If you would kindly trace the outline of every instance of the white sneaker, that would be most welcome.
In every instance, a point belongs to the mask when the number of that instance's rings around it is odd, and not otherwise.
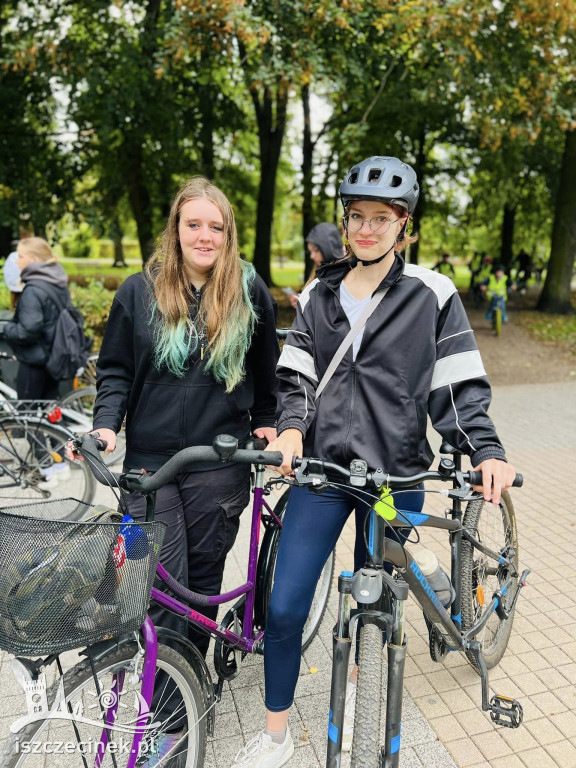
[[[40,474],[42,478],[37,484],[38,488],[42,490],[49,490],[57,486],[58,482],[58,478],[55,471],[54,464],[53,464],[45,468],[40,469]]]
[[[240,750],[236,756],[231,768],[279,768],[287,763],[294,753],[294,747],[291,735],[288,726],[283,744],[277,744],[273,742],[270,736],[263,731],[254,738],[248,742],[244,748]]]
[[[348,683],[348,688],[346,696],[342,738],[342,752],[350,752],[351,748],[354,729],[357,685],[349,680]]]
[[[69,479],[71,472],[69,464],[65,459],[64,461],[57,463],[53,463],[54,471],[54,475],[58,481]]]

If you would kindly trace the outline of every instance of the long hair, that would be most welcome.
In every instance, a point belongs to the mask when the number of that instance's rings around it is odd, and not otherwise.
[[[202,176],[195,176],[184,184],[173,200],[166,228],[152,258],[146,266],[146,272],[153,287],[151,314],[154,344],[154,363],[158,369],[165,367],[176,376],[183,377],[188,369],[190,356],[197,349],[202,332],[206,337],[209,355],[204,366],[218,382],[225,384],[227,393],[232,391],[244,378],[245,357],[250,345],[257,318],[250,294],[255,275],[254,267],[239,258],[236,226],[232,208],[224,193]],[[190,316],[190,307],[194,297],[185,272],[178,231],[181,207],[185,202],[201,198],[208,200],[217,206],[222,216],[224,237],[221,252],[208,277],[198,313],[193,321]]]

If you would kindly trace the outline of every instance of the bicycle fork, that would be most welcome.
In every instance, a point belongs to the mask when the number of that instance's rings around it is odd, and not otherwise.
[[[408,585],[402,581],[396,581],[384,572],[380,574],[396,598],[392,601],[392,615],[374,611],[368,612],[375,618],[378,625],[386,628],[387,640],[388,671],[385,742],[382,752],[381,763],[382,768],[398,768],[401,736],[402,702],[404,671],[406,652],[406,639],[404,629],[404,612],[405,602],[408,596]],[[341,762],[342,738],[349,659],[352,642],[350,601],[354,582],[354,573],[343,571],[339,578],[338,585],[339,596],[338,619],[333,634],[333,658],[326,768],[340,768]],[[361,615],[357,614],[352,620],[352,624]]]

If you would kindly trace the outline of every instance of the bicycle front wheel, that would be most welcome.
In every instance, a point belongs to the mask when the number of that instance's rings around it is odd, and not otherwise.
[[[504,491],[500,505],[495,505],[482,499],[469,501],[463,519],[463,528],[498,556],[504,556],[511,562],[516,575],[518,571],[518,544],[516,520],[510,495]],[[511,573],[497,559],[493,559],[463,539],[462,548],[462,627],[465,632],[478,622],[492,598],[493,593],[505,583]],[[482,646],[482,652],[488,668],[492,668],[499,663],[507,647],[513,623],[513,613],[506,619],[502,619],[494,612],[477,638]],[[503,599],[507,608],[515,593],[518,579],[514,578],[511,585]],[[467,655],[473,666],[478,669],[473,656],[469,651]]]
[[[71,462],[65,456],[65,446],[71,436],[68,431],[56,425],[48,424],[43,420],[0,418],[0,506],[5,507],[46,500],[72,497],[81,502],[67,519],[73,519],[85,512],[85,504],[92,502],[95,492],[95,480],[86,462]],[[49,482],[42,472],[58,466]]]
[[[366,624],[360,628],[360,639],[358,673],[355,713],[351,752],[351,768],[380,768],[380,732],[382,684],[382,632],[375,624]]]
[[[502,326],[502,311],[499,307],[494,310],[494,318],[493,322],[495,334],[498,336],[501,334]]]
[[[0,755],[0,767],[5,768],[37,768],[40,764],[46,768],[83,768],[87,765],[98,765],[102,768],[122,768],[127,765],[138,711],[141,683],[142,659],[137,657],[137,646],[133,644],[120,648],[94,664],[95,678],[89,660],[84,661],[67,672],[63,678],[63,691],[56,682],[48,693],[48,703],[51,709],[56,709],[53,703],[64,700],[66,704],[60,705],[61,715],[54,713],[51,718],[30,723],[6,742]],[[152,721],[143,738],[138,765],[143,765],[147,755],[154,757],[157,749],[172,745],[169,753],[160,764],[166,768],[203,768],[205,755],[207,731],[205,714],[206,704],[200,683],[191,666],[176,650],[159,643],[156,674],[161,673],[161,679],[158,703],[151,717]],[[100,763],[96,760],[101,739],[107,746]],[[79,745],[85,750],[84,756]]]

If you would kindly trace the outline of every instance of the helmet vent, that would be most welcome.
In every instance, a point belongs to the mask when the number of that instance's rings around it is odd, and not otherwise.
[[[357,183],[358,179],[358,172],[354,172],[350,175],[349,179],[349,183],[353,184]]]
[[[400,176],[394,175],[391,180],[390,185],[392,187],[399,187],[402,183],[402,179]]]
[[[368,182],[372,183],[376,183],[379,179],[381,175],[381,169],[374,168],[369,171],[368,180]]]

